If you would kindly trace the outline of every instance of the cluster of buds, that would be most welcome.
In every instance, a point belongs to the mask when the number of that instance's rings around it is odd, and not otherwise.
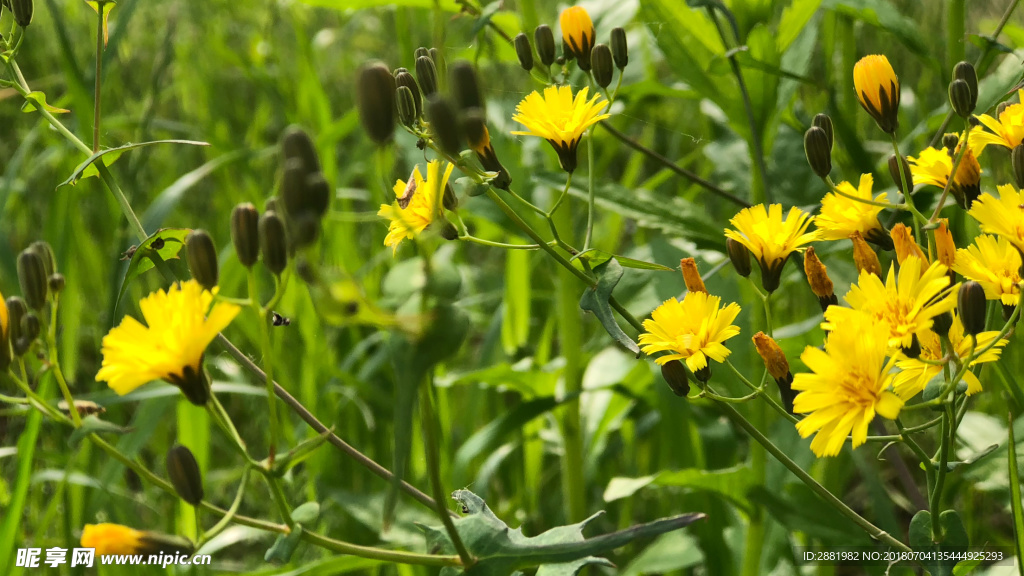
[[[18,255],[17,270],[22,297],[14,296],[0,302],[0,370],[6,370],[14,358],[25,355],[42,332],[42,323],[40,316],[44,315],[49,304],[65,287],[65,277],[58,272],[54,252],[48,243],[40,241],[32,244]]]
[[[611,31],[609,44],[596,43],[596,32],[592,21],[585,9],[579,6],[572,6],[561,13],[560,20],[563,35],[562,55],[556,58],[554,36],[550,27],[543,24],[537,27],[534,32],[534,41],[539,62],[544,67],[540,69],[544,76],[550,76],[550,67],[554,62],[562,65],[569,60],[575,60],[581,70],[592,73],[595,82],[602,88],[607,88],[611,83],[615,68],[622,72],[628,63],[628,49],[625,30],[619,26]],[[528,71],[533,71],[536,66],[533,48],[526,33],[519,33],[514,39],[514,46],[521,66]]]

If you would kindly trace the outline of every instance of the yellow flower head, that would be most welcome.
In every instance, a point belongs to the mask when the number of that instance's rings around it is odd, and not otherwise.
[[[908,400],[925,389],[928,383],[944,369],[941,365],[929,364],[923,361],[940,361],[944,356],[939,335],[930,329],[918,334],[922,353],[917,359],[903,358],[896,363],[901,372],[893,379],[893,391],[903,399]],[[954,311],[952,324],[948,336],[955,352],[962,362],[971,355],[972,348],[971,338],[964,335],[964,329],[958,315]],[[984,363],[998,360],[1004,346],[1009,342],[1005,339],[1000,339],[993,347],[970,363],[971,367]],[[975,374],[969,370],[964,373],[964,380],[967,384],[966,394],[971,395],[982,390],[981,382]],[[990,345],[999,335],[999,331],[988,331],[977,334],[977,351]]]
[[[115,555],[155,554],[161,552],[172,555],[178,553],[185,555],[191,554],[194,548],[191,542],[183,538],[145,531],[140,531],[121,525],[110,523],[84,525],[81,540],[81,546],[87,548],[94,548],[97,556]]]
[[[922,250],[917,244],[910,228],[900,222],[894,226],[890,233],[897,256],[897,260],[901,265],[908,257],[915,257],[923,260],[927,260]]]
[[[1000,300],[1004,307],[1015,307],[1020,297],[1020,290],[1022,258],[1020,253],[1006,238],[987,235],[979,235],[973,244],[965,249],[957,250],[953,269],[967,279],[977,281],[983,288],[987,299]]]
[[[820,239],[820,231],[807,232],[807,229],[812,220],[811,215],[793,206],[784,220],[781,204],[773,204],[767,208],[762,204],[741,210],[730,222],[736,229],[725,229],[725,236],[743,244],[759,263],[762,274],[762,283],[765,289],[771,292],[778,288],[781,271],[789,255],[809,243]]]
[[[944,188],[952,171],[953,159],[948,149],[944,147],[940,150],[930,147],[921,152],[918,158],[908,157],[914,185],[931,185]],[[958,204],[965,209],[969,209],[980,193],[980,180],[982,170],[973,150],[969,147],[959,165],[951,190]]]
[[[579,66],[583,71],[591,70],[590,59],[596,36],[595,29],[591,18],[586,10],[580,6],[573,6],[564,10],[560,15],[560,25],[564,44],[569,50],[572,56],[576,58]]]
[[[6,371],[11,361],[11,352],[9,326],[9,312],[2,294],[0,292],[0,373]]]
[[[543,96],[535,91],[525,97],[517,106],[517,113],[512,119],[526,126],[527,131],[515,131],[511,134],[536,136],[546,139],[554,148],[558,154],[561,167],[567,172],[572,173],[577,165],[577,147],[585,131],[594,124],[611,116],[601,113],[608,103],[597,93],[588,101],[588,87],[581,88],[574,98],[571,86],[550,86],[544,89]]]
[[[889,389],[891,378],[889,372],[893,361],[886,362],[889,331],[884,323],[878,323],[868,314],[854,312],[847,320],[836,326],[830,334],[823,350],[808,345],[800,358],[811,372],[795,374],[792,388],[799,392],[794,401],[794,413],[809,414],[796,424],[797,431],[804,438],[817,433],[811,444],[812,451],[819,457],[837,455],[848,435],[852,435],[852,445],[854,449],[866,441],[869,424],[877,414],[890,419],[897,417],[904,402]]]
[[[887,58],[882,55],[868,55],[859,60],[855,65],[853,70],[854,84],[858,99],[865,110],[873,117],[880,128],[885,132],[890,134],[894,133],[898,125],[898,110],[900,98],[900,87],[898,78]]]
[[[393,189],[398,199],[390,205],[382,204],[377,215],[389,220],[389,231],[384,242],[385,246],[393,247],[393,254],[403,240],[413,238],[424,230],[435,220],[442,210],[442,198],[454,165],[447,163],[442,176],[441,172],[442,162],[435,160],[428,162],[426,180],[416,166],[408,183],[398,179]]]
[[[851,308],[832,306],[825,313],[824,329],[834,331],[861,313],[867,313],[876,323],[887,325],[889,332],[888,346],[893,350],[911,347],[914,334],[931,328],[934,316],[953,309],[956,305],[957,285],[950,289],[946,267],[937,262],[925,268],[926,262],[918,257],[909,257],[899,268],[898,280],[895,265],[891,267],[885,284],[874,274],[861,272],[857,284],[853,285],[844,298]]]
[[[999,115],[998,120],[987,114],[977,115],[978,120],[993,132],[978,130],[972,131],[969,137],[971,146],[977,154],[981,153],[987,145],[992,144],[1012,149],[1020,145],[1024,137],[1024,103],[1018,103],[1007,106]],[[1024,102],[1024,90],[1018,90],[1018,94]]]
[[[666,301],[652,312],[652,318],[643,322],[645,332],[639,336],[639,343],[644,353],[650,355],[659,352],[671,352],[656,358],[658,364],[663,365],[672,360],[684,360],[690,370],[695,372],[708,368],[708,357],[722,363],[732,352],[722,343],[740,332],[739,327],[731,324],[740,312],[739,305],[732,303],[720,309],[720,298],[703,292],[688,292],[681,302],[673,298]]]
[[[1007,240],[1020,250],[1024,250],[1024,191],[1017,190],[1014,186],[1008,185],[998,186],[999,199],[988,193],[981,195],[973,205],[969,213],[980,223],[981,230],[986,233],[999,235]]]
[[[220,301],[210,308],[215,294],[205,290],[194,280],[173,284],[168,291],[159,290],[142,299],[139,304],[147,326],[128,315],[102,339],[103,362],[95,380],[107,382],[109,387],[120,395],[124,395],[153,380],[163,379],[178,386],[190,401],[198,405],[205,404],[209,394],[208,386],[201,366],[204,352],[211,341],[234,319],[241,309],[236,305]]]
[[[829,193],[822,199],[820,213],[814,220],[822,240],[846,240],[855,232],[860,232],[863,237],[876,241],[885,241],[887,237],[878,219],[878,215],[884,208],[865,203],[834,193]],[[873,178],[871,174],[863,174],[860,179],[858,189],[846,181],[839,183],[836,188],[846,194],[869,201],[882,202],[886,197],[885,192],[872,197]]]

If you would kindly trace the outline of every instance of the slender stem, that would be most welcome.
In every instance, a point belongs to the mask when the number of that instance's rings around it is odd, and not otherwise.
[[[914,229],[917,243],[921,245],[922,226],[928,222],[916,207],[913,202],[912,195],[912,178],[903,162],[898,162],[900,177],[904,194],[904,205],[913,215],[915,223]],[[898,159],[902,158],[895,133],[892,133],[891,138],[894,153]]]
[[[278,440],[279,424],[276,404],[273,392],[273,349],[269,332],[267,313],[260,303],[259,298],[256,275],[254,269],[248,268],[248,288],[250,303],[257,316],[259,325],[261,344],[263,355],[263,366],[266,377],[267,396],[269,415],[269,427],[268,468],[272,468],[274,463]]]
[[[965,130],[960,139],[960,150],[958,150],[953,161],[950,173],[948,177],[939,200],[929,222],[936,222],[943,207],[951,188],[955,185],[955,178],[959,167],[969,148],[969,137],[972,127],[970,122],[965,121],[966,126]]]
[[[766,392],[763,388],[755,386],[735,368],[731,361],[727,360],[724,362],[732,371],[745,385],[758,393],[764,400],[770,406],[777,412],[791,422],[795,423],[799,421],[797,417],[791,414],[770,396]]]
[[[440,446],[438,429],[439,425],[438,418],[433,406],[433,397],[432,392],[433,378],[429,377],[421,386],[420,405],[428,472],[433,493],[436,511],[444,526],[464,566],[470,566],[475,563],[475,559],[471,556],[454,525],[449,509],[445,505],[445,492],[442,482],[440,470]]]
[[[569,172],[567,177],[565,186],[564,186],[563,190],[552,206],[549,210],[539,212],[550,221],[551,218],[562,204],[567,196],[571,185],[573,173]],[[517,194],[512,193],[515,197],[519,198]]]
[[[830,176],[826,176],[824,180],[832,192],[838,195],[854,201],[869,205],[876,206],[888,209],[901,210],[905,210],[908,208],[903,204],[894,204],[887,202],[880,202],[851,195],[839,189],[837,185],[832,180]]]
[[[46,339],[49,363],[65,401],[67,404],[74,427],[77,428],[82,425],[81,417],[77,410],[68,384],[62,372],[59,360],[56,333],[57,315],[59,299],[59,295],[54,295],[51,305],[49,323]]]
[[[490,247],[506,249],[533,250],[539,249],[539,244],[512,244],[490,241],[466,234],[458,237],[459,240],[477,244]]]
[[[584,252],[590,249],[594,222],[595,204],[595,162],[594,133],[597,128],[592,126],[588,131],[587,143],[588,155],[588,209],[587,224],[583,247]],[[568,191],[568,181],[566,189]]]
[[[243,470],[242,475],[236,495],[230,507],[227,512],[210,530],[205,532],[203,536],[195,546],[197,550],[206,542],[210,540],[228,527],[231,522],[236,515],[241,504],[246,489],[249,476],[251,471],[251,467],[247,467]],[[197,514],[201,507],[196,507]]]
[[[97,0],[96,7],[98,13],[97,24],[97,32],[95,66],[94,109],[93,138],[93,145],[92,150],[94,153],[99,151],[99,147],[101,119],[101,89],[102,63],[104,47],[104,13],[106,0]]]
[[[931,514],[932,540],[939,543],[942,539],[942,528],[939,521],[941,510],[941,499],[947,468],[949,448],[949,433],[954,423],[950,407],[947,405],[944,410],[941,430],[939,450],[939,462],[935,482],[929,500]]]

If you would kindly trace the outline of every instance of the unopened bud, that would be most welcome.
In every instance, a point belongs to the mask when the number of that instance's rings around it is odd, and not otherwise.
[[[428,98],[438,92],[437,72],[435,64],[428,56],[421,56],[417,58],[415,65],[417,80],[424,96]]]
[[[446,210],[453,211],[457,209],[459,204],[458,198],[451,183],[447,183],[444,190],[442,198],[442,205]]]
[[[751,259],[749,250],[741,243],[729,237],[726,241],[727,252],[735,271],[743,277],[748,277],[751,272]]]
[[[63,274],[55,273],[48,276],[48,285],[49,291],[53,294],[58,294],[62,292],[66,285],[66,280]]]
[[[205,289],[212,290],[217,286],[219,277],[217,251],[211,236],[205,230],[195,229],[186,238],[186,251],[189,268],[194,279]]]
[[[453,156],[458,156],[461,148],[460,144],[459,123],[454,109],[450,101],[440,95],[435,95],[427,97],[426,114],[434,138],[443,151]]]
[[[42,260],[46,275],[49,276],[57,272],[57,266],[55,254],[50,244],[44,241],[35,241],[27,249],[37,253]]]
[[[11,296],[5,302],[8,323],[7,332],[7,336],[13,347],[15,354],[19,356],[25,351],[18,352],[18,343],[23,337],[23,321],[28,313],[28,308],[24,300],[20,297],[16,296]]]
[[[414,52],[414,58],[425,57],[429,57],[429,50],[425,47],[418,47]]]
[[[314,214],[308,212],[300,215],[294,218],[289,221],[288,236],[293,248],[301,248],[313,244],[319,237],[321,230],[320,218]]]
[[[34,310],[40,310],[46,305],[48,294],[48,282],[45,265],[43,259],[38,252],[29,248],[20,253],[17,260],[17,271],[22,294],[29,307]]]
[[[418,118],[422,113],[422,99],[419,86],[414,76],[407,71],[399,72],[395,77],[396,83],[400,94],[403,87],[407,88],[412,99],[413,105],[412,115]],[[398,100],[400,116],[401,114],[401,98]]]
[[[306,212],[314,215],[318,218],[322,218],[327,212],[329,208],[332,194],[330,186],[322,173],[318,172],[307,176],[305,189],[306,193],[304,200],[303,208]]]
[[[947,149],[948,153],[951,157],[955,155],[955,151],[959,144],[959,136],[955,133],[945,133],[942,138],[942,145]]]
[[[231,214],[231,231],[232,241],[239,261],[245,268],[251,268],[258,259],[259,251],[259,241],[258,226],[259,214],[254,205],[250,203],[236,205]]]
[[[544,66],[548,67],[556,60],[556,47],[553,32],[549,26],[542,24],[535,29],[534,38],[538,56]]]
[[[881,266],[877,255],[871,247],[867,243],[859,232],[855,232],[851,237],[853,244],[853,256],[855,265],[860,273],[868,272],[881,278]]]
[[[519,61],[524,70],[528,71],[532,70],[534,64],[532,48],[528,36],[521,32],[515,36],[513,41],[515,50]]]
[[[910,345],[908,346],[901,346],[901,351],[907,358],[914,359],[919,358],[922,350],[921,349],[920,341],[917,334],[913,334]]]
[[[628,48],[626,34],[624,29],[620,27],[616,27],[611,32],[611,50],[615,65],[621,71],[628,65]]]
[[[808,163],[817,176],[823,179],[827,177],[831,171],[832,167],[831,154],[831,147],[828,136],[824,129],[816,126],[813,126],[805,132],[804,143],[805,153]]]
[[[280,197],[283,202],[286,213],[293,217],[302,213],[306,195],[306,180],[307,172],[301,158],[290,158],[285,161],[282,174]]]
[[[31,347],[34,341],[38,338],[41,333],[41,323],[39,318],[34,312],[27,312],[25,316],[21,319],[20,334],[20,338],[14,342],[14,351],[17,356],[23,356]]]
[[[186,446],[176,445],[168,451],[166,458],[166,466],[168,475],[173,486],[178,495],[185,501],[194,506],[198,506],[204,495],[201,473],[197,462],[193,454]]]
[[[1018,189],[1024,188],[1024,144],[1020,144],[1011,150],[1011,160],[1013,176],[1017,185]]]
[[[282,152],[284,159],[297,158],[301,159],[305,169],[309,173],[316,172],[321,170],[320,160],[314,142],[307,132],[298,126],[292,125],[285,129],[281,140]]]
[[[827,273],[827,269],[817,256],[813,247],[808,247],[804,256],[804,268],[808,281],[813,293],[817,296],[820,306],[823,312],[830,306],[838,304],[838,300],[834,292],[834,285]]]
[[[912,175],[907,159],[901,155],[899,159],[894,155],[890,155],[888,162],[888,166],[891,177],[897,188],[901,193],[906,194],[908,191],[904,190],[903,181],[903,176],[905,176],[907,184],[912,191],[913,187]],[[900,170],[902,165],[902,177]]]
[[[275,212],[267,211],[259,219],[258,228],[260,240],[260,249],[263,255],[263,263],[269,271],[276,275],[280,275],[287,266],[288,256],[288,246],[287,237],[283,221]]]
[[[954,68],[952,77],[956,80],[961,80],[965,82],[969,89],[971,97],[970,104],[970,108],[972,111],[976,108],[978,95],[978,80],[976,71],[974,67],[971,63],[964,61],[960,61]]]
[[[418,117],[415,99],[411,90],[406,86],[398,86],[396,93],[396,103],[398,112],[399,120],[403,125],[412,127],[415,124]]]
[[[932,330],[940,336],[947,336],[952,326],[953,318],[951,311],[945,311],[933,317],[933,321]]]
[[[614,64],[611,50],[607,44],[596,44],[591,51],[591,57],[592,73],[597,84],[603,88],[607,88],[611,83],[614,72]]]
[[[680,397],[686,397],[690,389],[687,371],[683,363],[678,360],[671,360],[661,365],[662,376],[674,394]]]
[[[986,299],[983,287],[977,281],[967,281],[960,286],[958,296],[958,311],[965,333],[975,336],[984,331],[986,312]]]
[[[954,111],[962,118],[968,118],[973,112],[972,99],[969,85],[964,80],[956,79],[949,84],[948,93],[950,103]]]
[[[682,275],[686,286],[689,292],[700,292],[707,293],[707,290],[696,265],[694,258],[683,258],[680,262]]]
[[[490,182],[490,185],[496,188],[507,190],[511,182],[511,178],[508,172],[499,160],[491,143],[483,111],[478,109],[470,109],[463,114],[462,121],[463,132],[470,148],[475,152],[485,171],[498,173]]]
[[[480,91],[476,72],[472,64],[464,60],[454,62],[450,70],[451,90],[455,103],[459,110],[464,110],[472,108],[484,109],[484,103]]]
[[[819,113],[812,119],[812,126],[820,128],[827,134],[829,150],[831,152],[834,147],[834,129],[832,120],[827,114]]]
[[[780,391],[780,396],[787,411],[791,414],[793,413],[793,401],[796,395],[791,386],[793,378],[787,358],[781,348],[776,341],[762,332],[758,332],[752,339],[758,354],[762,359],[769,374],[775,379]]]
[[[395,80],[390,71],[384,64],[377,62],[363,65],[359,72],[357,84],[357,106],[364,129],[373,141],[380,145],[388,143],[391,139],[394,130],[396,118],[395,90],[396,90]]]
[[[440,235],[446,240],[451,241],[456,240],[460,237],[458,231],[455,227],[451,222],[445,221],[440,231]]]
[[[14,19],[18,26],[25,28],[29,26],[32,21],[34,12],[34,0],[10,0],[9,6],[14,16]]]

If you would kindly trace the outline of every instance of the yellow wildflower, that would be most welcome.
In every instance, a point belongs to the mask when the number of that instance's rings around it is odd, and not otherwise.
[[[1020,145],[1024,137],[1024,103],[1015,103],[1007,106],[999,115],[998,119],[986,114],[981,114],[976,116],[980,122],[992,131],[991,133],[980,130],[973,130],[969,137],[971,146],[979,155],[985,147],[991,144],[1002,146],[1012,149]],[[1024,102],[1024,89],[1020,89],[1018,94]]]
[[[684,360],[690,370],[695,372],[708,368],[708,357],[722,363],[732,352],[722,343],[740,332],[739,327],[731,324],[740,312],[739,305],[732,303],[720,309],[721,298],[702,292],[688,292],[682,301],[670,298],[652,312],[652,318],[644,321],[643,326],[646,332],[639,336],[639,343],[644,353],[650,355],[659,352],[670,352],[655,359],[660,366],[672,360]]]
[[[864,109],[873,117],[880,128],[886,133],[893,134],[898,126],[898,110],[900,98],[900,87],[898,78],[887,58],[882,55],[868,55],[859,60],[854,67],[854,85],[858,99]]]
[[[809,214],[796,207],[792,207],[784,220],[782,204],[773,204],[767,208],[762,204],[741,210],[730,222],[735,228],[725,230],[725,236],[744,245],[759,263],[762,274],[762,286],[771,293],[778,288],[783,267],[790,254],[809,243],[820,239],[820,231],[806,231],[812,220]]]
[[[1002,185],[997,188],[999,199],[988,193],[981,195],[974,204],[969,213],[979,222],[982,231],[989,234],[995,234],[1005,238],[1020,250],[1024,251],[1024,191],[1020,191],[1011,185]]]
[[[588,100],[588,87],[581,88],[574,98],[571,86],[562,86],[550,86],[544,89],[543,96],[535,91],[525,97],[517,106],[517,113],[512,119],[526,126],[527,131],[513,131],[512,134],[538,136],[548,141],[558,154],[561,167],[567,172],[572,173],[577,165],[577,147],[586,130],[596,123],[611,116],[600,113],[608,104],[598,93]]]
[[[914,185],[932,185],[942,188],[946,186],[953,164],[953,159],[948,149],[944,147],[940,150],[930,147],[921,152],[918,158],[908,157]],[[953,184],[950,189],[958,203],[963,209],[969,209],[980,193],[980,180],[982,170],[973,150],[969,147],[959,165]]]
[[[585,71],[591,70],[590,59],[592,50],[595,43],[596,34],[592,20],[587,11],[582,6],[572,6],[562,11],[559,20],[564,44],[576,59],[580,68]]]
[[[390,205],[382,204],[377,215],[389,220],[389,231],[384,242],[385,246],[393,247],[393,254],[403,240],[413,238],[429,226],[442,211],[442,196],[454,166],[447,163],[443,175],[441,173],[442,162],[435,160],[428,162],[426,180],[416,166],[408,183],[398,179],[394,187],[397,200]]]
[[[957,250],[953,269],[967,279],[977,281],[983,288],[987,299],[1000,300],[1004,307],[1015,307],[1020,297],[1020,290],[1022,258],[1021,254],[1006,238],[987,235],[979,235],[971,246]]]
[[[822,199],[820,213],[814,220],[822,240],[843,240],[849,238],[854,232],[858,232],[865,238],[877,243],[888,244],[888,238],[877,217],[884,207],[860,202],[843,195],[830,192]],[[863,174],[857,188],[847,181],[843,181],[836,186],[838,190],[850,196],[876,202],[884,202],[887,194],[881,193],[872,197],[873,178],[871,174]]]

